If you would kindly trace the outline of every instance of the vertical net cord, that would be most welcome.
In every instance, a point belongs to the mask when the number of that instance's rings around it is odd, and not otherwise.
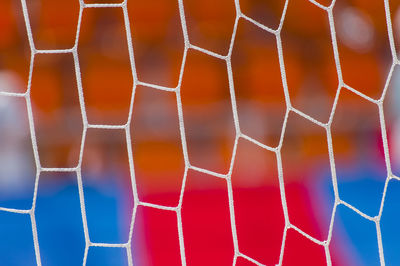
[[[388,0],[384,0],[388,36],[393,61],[380,99],[374,99],[351,87],[343,81],[335,30],[333,10],[336,1],[333,0],[330,6],[325,6],[313,0],[308,0],[313,4],[326,12],[328,18],[335,63],[339,83],[334,100],[328,122],[324,123],[306,114],[292,106],[289,93],[286,77],[281,37],[281,32],[289,1],[286,0],[279,25],[277,29],[270,28],[252,19],[241,12],[239,0],[234,0],[236,15],[234,26],[227,55],[221,55],[190,43],[186,22],[183,0],[177,0],[182,32],[184,39],[184,52],[181,65],[179,79],[177,86],[172,88],[139,81],[135,67],[134,52],[127,8],[127,0],[121,3],[111,4],[86,4],[83,0],[79,0],[80,8],[77,28],[74,46],[69,49],[58,49],[40,50],[35,48],[26,0],[21,0],[22,8],[31,54],[27,88],[26,93],[0,92],[0,96],[11,97],[21,97],[25,99],[27,108],[30,133],[36,169],[36,174],[31,208],[27,210],[0,207],[0,211],[22,214],[28,214],[30,217],[37,265],[41,265],[40,249],[35,216],[35,212],[39,178],[42,172],[71,172],[76,174],[79,193],[80,204],[85,240],[85,251],[82,265],[86,265],[88,251],[91,246],[114,248],[112,247],[126,248],[128,264],[132,266],[133,262],[131,247],[136,213],[138,206],[144,206],[162,210],[175,212],[177,219],[177,234],[179,239],[181,263],[186,266],[184,238],[181,211],[187,175],[189,169],[226,180],[229,204],[230,220],[234,249],[233,265],[237,263],[238,256],[258,265],[264,265],[254,259],[241,252],[237,235],[236,226],[232,182],[232,175],[236,154],[239,139],[245,139],[264,149],[275,153],[277,166],[281,200],[285,223],[279,261],[280,266],[283,260],[287,231],[291,228],[311,241],[324,247],[327,265],[332,265],[329,247],[332,237],[332,232],[336,210],[339,205],[345,206],[353,211],[363,218],[375,223],[377,236],[380,264],[385,265],[380,223],[388,184],[391,179],[400,179],[392,173],[389,155],[389,151],[383,105],[385,97],[395,66],[400,64],[396,54],[389,5]],[[82,85],[78,53],[78,43],[83,11],[87,8],[119,8],[123,10],[124,22],[133,79],[132,95],[127,123],[120,125],[95,125],[88,122]],[[132,149],[132,141],[130,129],[135,92],[137,85],[142,85],[147,87],[172,93],[176,96],[181,141],[185,165],[185,169],[180,192],[179,202],[177,206],[166,206],[140,201],[137,190]],[[232,108],[236,135],[229,169],[227,173],[219,173],[198,167],[190,164],[187,147],[181,97],[181,87],[187,54],[189,49],[193,49],[218,59],[222,60],[226,63]],[[337,183],[331,131],[331,126],[341,90],[348,90],[362,98],[376,105],[379,116],[387,174],[380,206],[379,213],[373,217],[366,214],[340,198]],[[275,35],[286,106],[286,110],[279,143],[277,147],[271,147],[261,143],[241,132],[236,103],[231,58],[239,19],[243,19],[263,30]],[[86,133],[89,128],[97,128],[107,130],[124,130],[125,132],[134,202],[128,242],[119,244],[103,243],[95,243],[91,241],[86,216],[83,184],[82,179],[82,162]],[[324,128],[326,133],[332,182],[335,199],[330,221],[329,230],[326,239],[321,240],[314,238],[295,225],[290,222],[285,193],[281,151],[288,117],[291,112],[295,113],[320,127]],[[46,168],[41,166],[36,138],[31,99],[31,86],[33,67],[36,54],[62,54],[69,53],[73,55],[80,107],[83,123],[82,137],[78,165],[72,168]]]

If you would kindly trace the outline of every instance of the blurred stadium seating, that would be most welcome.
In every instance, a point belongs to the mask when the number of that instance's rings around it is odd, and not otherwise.
[[[33,112],[40,162],[43,167],[75,167],[79,159],[83,126],[76,80],[76,68],[71,54],[39,54],[35,56],[31,79],[29,73],[32,60],[20,1],[0,0],[0,91],[24,92],[31,81]],[[94,8],[84,10],[77,41],[84,99],[89,123],[114,125],[127,123],[134,79],[130,63],[122,8]],[[177,206],[184,173],[184,165],[175,94],[137,85],[133,105],[131,127],[133,156],[139,198],[146,202]],[[225,174],[230,166],[235,133],[227,70],[224,62],[190,48],[187,56],[182,79],[182,101],[189,158],[193,165]],[[339,84],[332,46],[328,17],[325,12],[307,0],[294,0],[289,3],[282,31],[282,45],[288,88],[293,106],[320,121],[327,123]],[[238,25],[232,55],[233,79],[239,119],[243,133],[264,144],[275,147],[279,144],[286,108],[275,36],[240,18]],[[377,215],[386,175],[379,116],[377,107],[347,89],[341,91],[332,127],[333,146],[339,188],[342,198],[371,216]],[[241,251],[265,265],[278,264],[284,222],[275,155],[241,138],[238,146],[232,178],[237,230]],[[286,196],[291,221],[317,239],[326,239],[334,199],[325,130],[291,112],[287,123],[282,152]],[[129,165],[124,132],[89,129],[85,138],[82,171],[89,230],[94,241],[118,243],[127,241],[133,204]],[[392,62],[383,1],[337,0],[334,15],[341,69],[345,83],[376,100],[381,96]],[[128,11],[137,76],[140,81],[175,88],[179,82],[184,46],[177,0],[128,0]],[[189,170],[183,200],[183,227],[188,265],[232,265],[233,249],[226,184],[216,178]],[[43,265],[80,265],[83,257],[84,239],[76,177],[64,173],[40,176],[37,213],[38,233]],[[30,208],[35,177],[35,167],[25,104],[17,99],[0,96],[0,207]],[[176,219],[171,213],[139,206],[133,236],[133,259],[135,265],[180,265],[180,258]],[[28,0],[27,4],[33,39],[37,49],[70,49],[76,41],[79,12],[79,0]],[[190,43],[222,55],[228,52],[235,20],[234,0],[184,0]],[[339,207],[334,225],[331,254],[334,265],[379,265],[375,227],[347,209]],[[0,265],[35,265],[35,258],[28,217],[0,212]],[[325,250],[292,230],[287,234],[283,265],[325,265]],[[390,183],[382,229],[387,265],[400,264],[398,252],[400,232],[393,221],[398,218],[399,185]],[[396,68],[390,82],[385,103],[385,114],[393,172],[398,171],[400,162],[394,155],[400,154],[398,124],[400,96],[398,92],[400,74]],[[269,27],[277,29],[285,1],[240,0],[243,14]],[[126,265],[125,252],[92,247],[88,257],[88,265]],[[400,30],[399,1],[389,1],[397,50]],[[241,258],[236,265],[251,265]]]

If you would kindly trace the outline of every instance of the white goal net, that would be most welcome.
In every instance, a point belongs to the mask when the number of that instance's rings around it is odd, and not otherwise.
[[[103,262],[109,265],[324,265],[394,265],[400,264],[398,219],[399,169],[399,81],[398,36],[400,32],[400,10],[398,1],[321,0],[251,1],[140,0],[110,1],[1,1],[0,9],[0,74],[0,228],[0,265],[4,258],[5,265],[98,265]],[[20,229],[17,216],[29,217],[30,230]]]

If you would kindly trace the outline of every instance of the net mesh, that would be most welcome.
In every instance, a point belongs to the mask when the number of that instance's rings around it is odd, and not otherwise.
[[[118,247],[126,249],[129,265],[133,265],[131,246],[136,211],[140,205],[176,213],[181,263],[186,266],[184,238],[181,213],[187,173],[191,170],[207,174],[226,181],[229,204],[230,219],[234,249],[234,266],[240,257],[257,265],[263,265],[254,258],[248,256],[241,251],[236,229],[233,188],[231,180],[238,143],[240,139],[245,139],[264,149],[274,153],[276,157],[281,199],[285,222],[282,244],[280,250],[279,265],[282,264],[285,248],[285,242],[288,230],[296,231],[316,244],[324,247],[327,265],[332,265],[329,247],[331,243],[333,226],[337,207],[343,205],[354,211],[363,218],[375,223],[379,250],[380,265],[385,265],[380,223],[388,184],[391,179],[400,179],[392,173],[389,152],[383,104],[395,66],[399,64],[395,50],[395,46],[388,0],[384,0],[388,37],[391,49],[392,63],[381,96],[377,99],[372,98],[348,85],[344,82],[342,73],[334,21],[333,11],[335,0],[328,7],[312,0],[309,1],[323,11],[328,18],[334,57],[339,83],[329,117],[327,122],[320,121],[294,107],[289,93],[285,71],[284,52],[282,47],[281,34],[289,1],[285,2],[278,28],[271,28],[245,15],[241,10],[239,0],[235,0],[236,17],[227,54],[219,54],[191,43],[188,32],[184,4],[183,0],[178,0],[180,22],[184,40],[184,52],[177,87],[166,87],[141,81],[138,77],[135,65],[135,55],[133,46],[127,2],[107,4],[103,3],[93,4],[88,4],[80,0],[79,18],[74,46],[70,49],[52,50],[41,50],[36,48],[33,37],[29,17],[29,11],[25,0],[21,0],[23,13],[31,52],[30,71],[26,92],[20,93],[1,91],[0,95],[10,97],[21,97],[26,101],[31,137],[37,171],[32,205],[31,209],[13,209],[0,207],[1,211],[30,215],[37,264],[41,266],[41,260],[35,213],[39,177],[42,172],[76,172],[79,190],[80,204],[86,245],[83,262],[85,266],[89,248],[94,246],[109,247]],[[119,125],[93,124],[89,123],[86,113],[85,102],[81,79],[81,72],[78,53],[78,46],[83,10],[90,8],[117,8],[123,10],[125,30],[134,85],[127,123]],[[168,92],[176,96],[181,141],[185,165],[185,172],[180,192],[179,204],[175,206],[166,206],[145,202],[139,199],[136,185],[130,125],[132,118],[132,107],[135,95],[135,88],[140,85]],[[231,161],[227,173],[221,173],[198,167],[190,163],[185,132],[184,115],[181,94],[181,87],[188,49],[192,49],[225,62],[228,75],[231,103],[235,128],[235,139]],[[342,199],[338,190],[335,162],[333,149],[331,128],[340,93],[344,90],[348,90],[376,106],[376,111],[379,115],[380,124],[387,174],[386,180],[380,206],[379,213],[373,217],[368,215]],[[232,53],[235,41],[235,37],[240,19],[244,19],[264,31],[275,36],[285,100],[286,108],[279,144],[275,147],[268,146],[245,134],[241,130],[235,93],[232,66]],[[84,190],[82,180],[82,161],[86,131],[91,128],[110,130],[124,130],[126,138],[134,203],[129,240],[125,243],[117,244],[92,242],[89,235],[85,209]],[[31,98],[31,83],[34,59],[37,54],[73,54],[81,113],[83,121],[83,136],[79,156],[79,161],[77,167],[67,168],[47,168],[41,166],[35,132]],[[334,195],[334,203],[330,221],[329,231],[326,239],[316,239],[291,222],[288,210],[285,194],[285,182],[281,154],[286,125],[290,113],[295,113],[325,130],[329,154],[329,158]]]

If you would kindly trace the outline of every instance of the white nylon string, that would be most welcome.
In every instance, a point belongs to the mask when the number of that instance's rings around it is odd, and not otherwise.
[[[70,49],[56,50],[39,50],[35,48],[26,0],[21,0],[23,12],[31,53],[29,78],[26,93],[0,92],[0,96],[9,97],[22,97],[26,100],[31,138],[37,172],[31,209],[26,210],[22,209],[0,208],[1,211],[30,215],[37,266],[41,264],[41,260],[35,215],[35,211],[39,177],[42,172],[71,172],[76,173],[79,192],[81,212],[86,245],[83,261],[85,266],[89,247],[125,248],[127,253],[127,260],[129,265],[134,265],[131,250],[137,206],[143,206],[176,213],[177,223],[177,235],[179,239],[181,263],[186,266],[185,251],[181,212],[187,173],[189,169],[226,180],[229,201],[230,223],[233,238],[234,250],[233,266],[240,257],[257,265],[263,265],[254,259],[241,252],[237,234],[234,209],[234,202],[231,178],[236,156],[237,145],[240,138],[248,140],[261,148],[275,153],[276,157],[282,206],[285,220],[285,224],[279,260],[279,265],[282,264],[285,248],[285,243],[288,230],[294,230],[316,244],[324,247],[327,265],[332,265],[329,247],[332,237],[332,231],[335,215],[338,205],[342,205],[352,210],[363,218],[374,222],[376,227],[380,261],[381,266],[385,264],[380,225],[386,192],[389,180],[400,178],[392,174],[391,169],[383,105],[387,89],[395,67],[400,63],[396,55],[388,0],[384,0],[388,35],[393,61],[382,95],[379,99],[373,99],[344,83],[339,58],[333,14],[334,0],[330,6],[324,6],[313,0],[308,0],[325,12],[329,21],[332,44],[337,73],[339,78],[339,84],[328,122],[324,123],[315,119],[292,106],[286,79],[285,68],[281,38],[281,32],[289,0],[286,0],[279,26],[275,29],[270,28],[248,17],[241,12],[239,0],[234,0],[236,11],[236,17],[228,53],[221,55],[190,43],[186,22],[183,0],[177,0],[184,42],[184,52],[177,86],[172,88],[143,82],[139,80],[136,72],[132,39],[127,8],[127,0],[121,3],[113,4],[87,4],[80,0],[80,11],[74,46]],[[134,84],[127,123],[122,125],[96,125],[88,123],[82,86],[78,52],[78,42],[83,12],[84,8],[122,8],[124,16],[125,29]],[[130,122],[132,118],[132,107],[135,94],[135,88],[139,85],[176,94],[181,141],[185,164],[185,172],[180,193],[179,205],[175,206],[166,206],[139,201],[136,184],[133,157],[131,143]],[[230,167],[227,173],[218,173],[192,165],[189,160],[185,134],[184,115],[182,108],[181,87],[187,53],[189,49],[193,49],[218,59],[225,61],[228,74],[231,102],[236,135]],[[335,162],[332,144],[331,127],[337,104],[341,90],[348,90],[376,105],[380,120],[387,174],[379,212],[377,216],[371,217],[340,198],[337,185]],[[244,19],[268,33],[275,35],[286,105],[286,112],[282,129],[281,139],[277,147],[271,147],[263,144],[241,132],[236,103],[231,58],[239,19]],[[90,240],[90,234],[87,223],[82,178],[82,159],[87,128],[97,128],[107,130],[125,130],[134,203],[129,239],[127,243],[114,244],[106,243],[95,243]],[[329,232],[326,239],[316,239],[305,232],[290,221],[285,194],[284,179],[281,156],[281,150],[286,124],[290,113],[295,113],[326,130],[332,181],[335,199],[330,222]],[[33,67],[36,54],[59,54],[62,53],[72,53],[74,61],[79,99],[82,118],[84,123],[78,166],[71,168],[45,168],[40,165],[31,100],[31,83]]]

